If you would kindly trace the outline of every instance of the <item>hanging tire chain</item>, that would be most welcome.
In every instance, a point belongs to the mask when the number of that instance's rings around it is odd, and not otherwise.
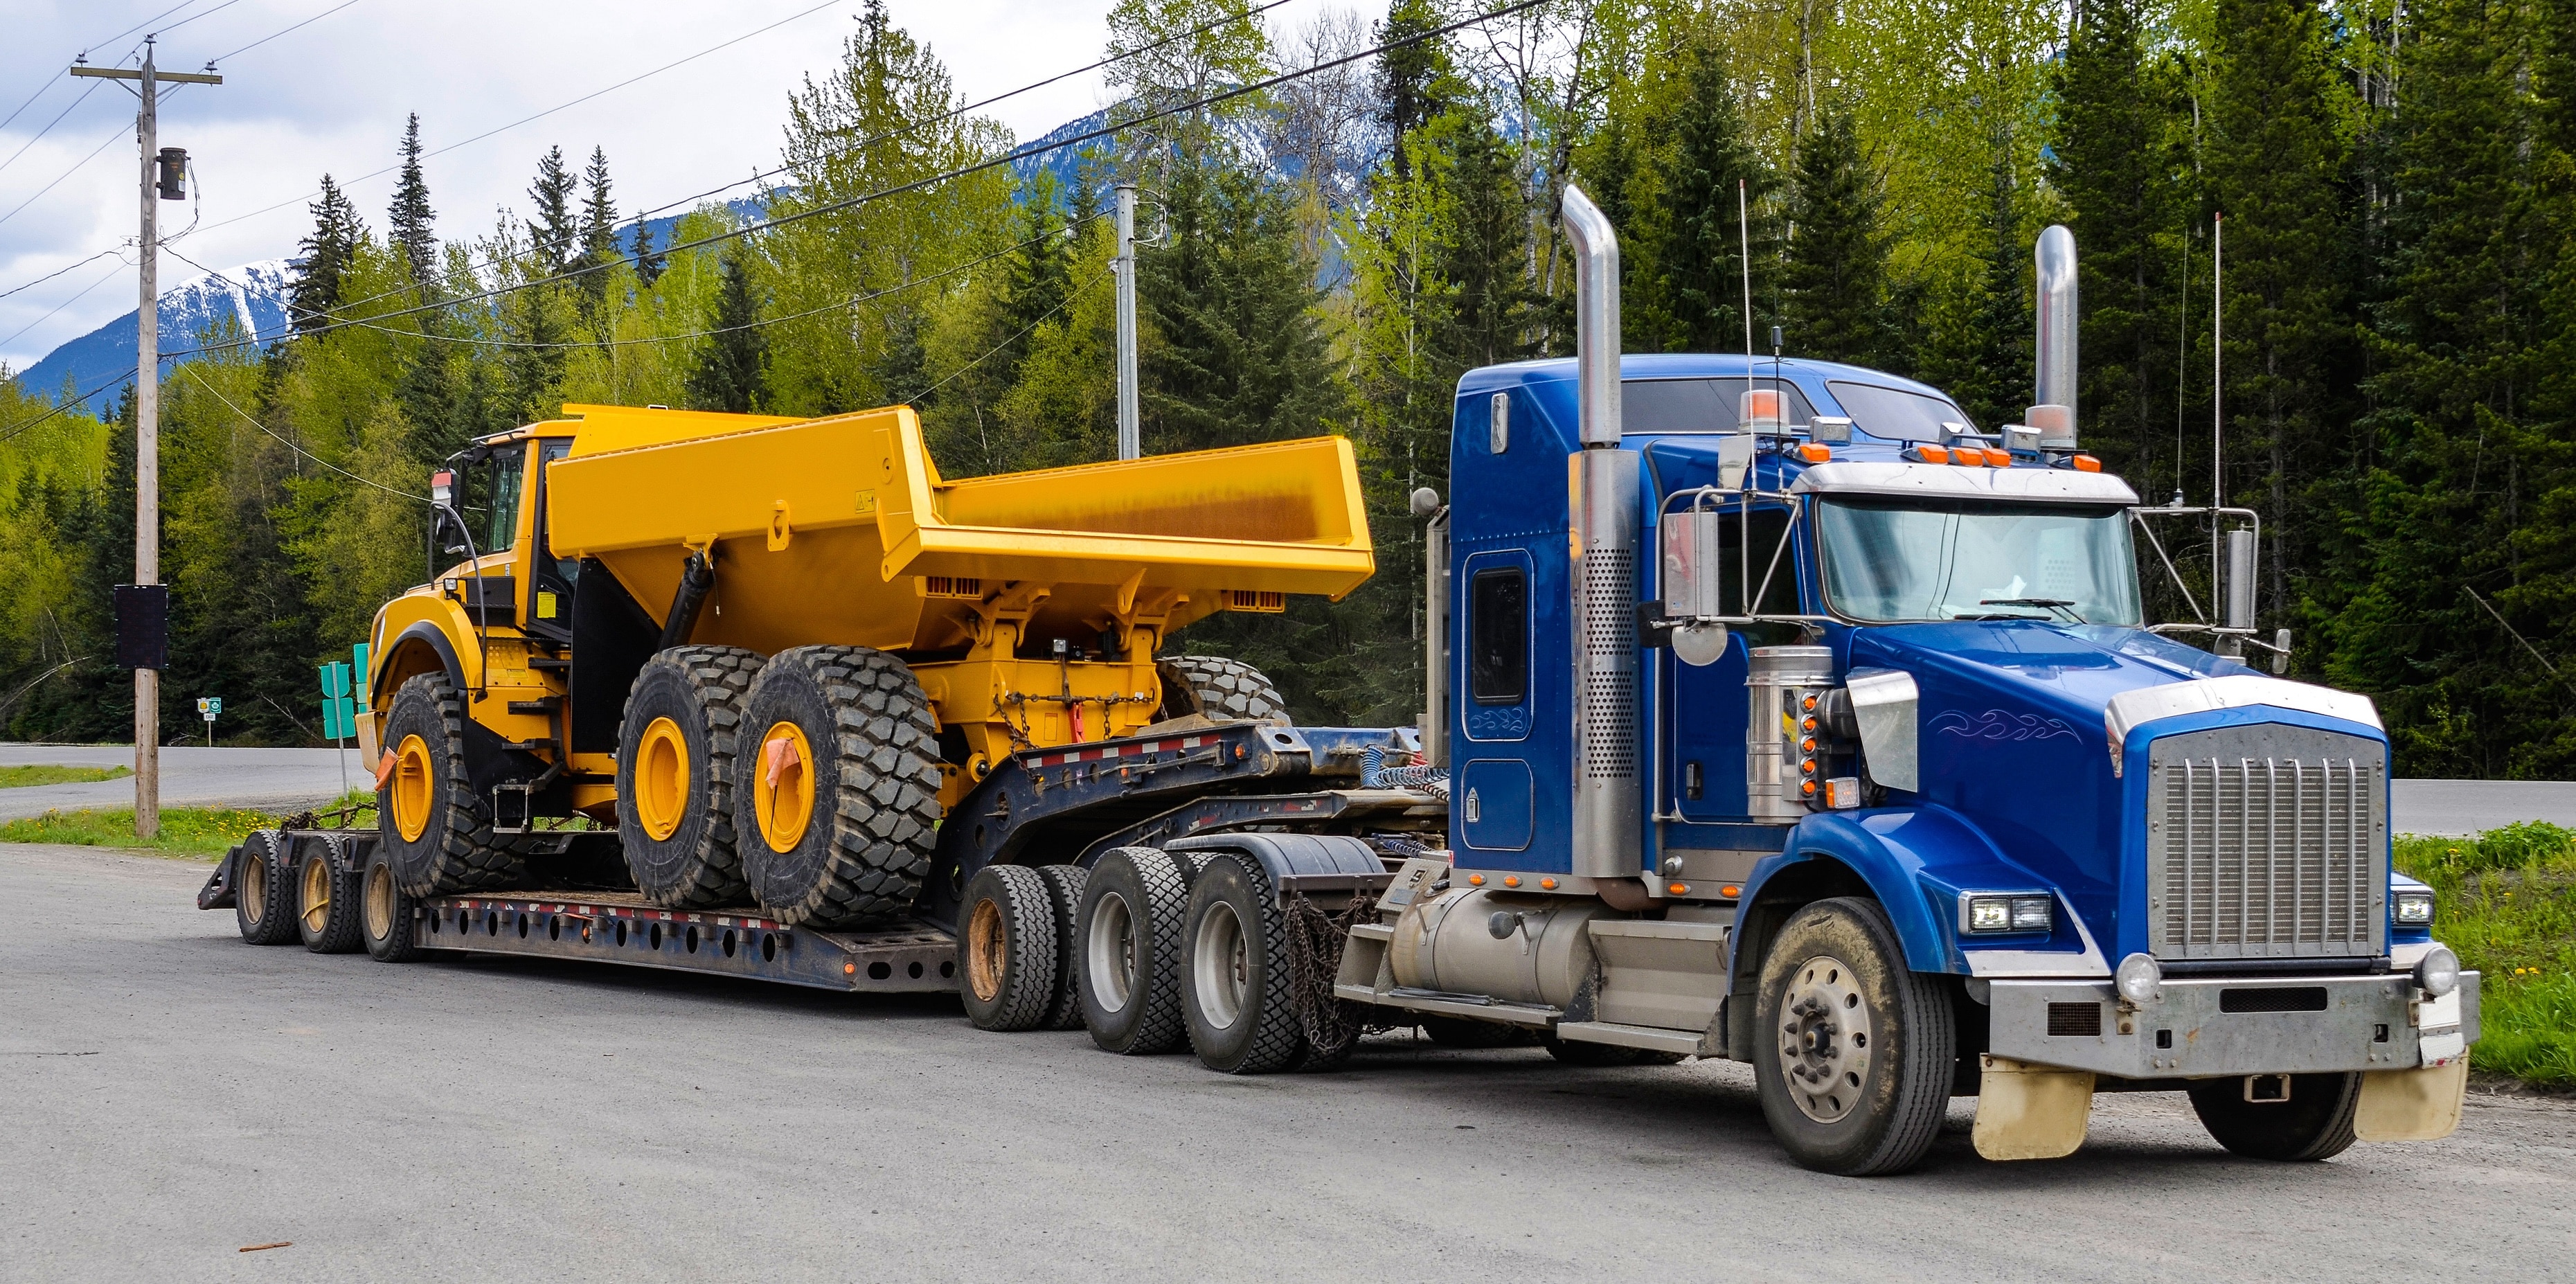
[[[1397,1029],[1397,1024],[1369,1019],[1367,1006],[1337,999],[1333,987],[1350,929],[1375,908],[1373,900],[1359,897],[1339,915],[1329,914],[1302,895],[1293,895],[1287,906],[1287,943],[1293,997],[1312,1060],[1336,1061],[1364,1035]]]

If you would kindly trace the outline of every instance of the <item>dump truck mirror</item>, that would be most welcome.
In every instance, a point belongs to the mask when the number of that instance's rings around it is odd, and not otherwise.
[[[1412,492],[1410,496],[1410,509],[1413,516],[1418,519],[1427,519],[1435,515],[1441,506],[1440,498],[1437,492],[1429,487],[1421,487]]]

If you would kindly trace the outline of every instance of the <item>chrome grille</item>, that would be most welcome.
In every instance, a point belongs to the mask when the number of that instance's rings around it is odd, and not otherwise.
[[[2263,724],[2160,738],[2151,748],[2148,829],[2150,938],[2154,954],[2168,959],[2373,956],[2384,950],[2387,861],[2385,753],[2376,741],[2304,728]]]

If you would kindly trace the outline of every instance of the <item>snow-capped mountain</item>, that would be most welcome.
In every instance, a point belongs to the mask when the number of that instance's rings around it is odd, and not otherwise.
[[[273,337],[285,330],[290,261],[275,259],[191,278],[159,295],[159,346],[164,355],[198,346],[199,338],[229,320],[261,338]],[[132,312],[60,346],[18,376],[22,389],[51,396],[69,384],[81,393],[91,393],[91,409],[101,413],[111,407],[135,366],[137,354],[136,313]]]

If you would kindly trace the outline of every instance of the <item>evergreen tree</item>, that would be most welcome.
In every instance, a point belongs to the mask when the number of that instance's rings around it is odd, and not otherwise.
[[[418,114],[411,113],[400,147],[401,164],[396,192],[388,212],[388,233],[390,241],[401,249],[416,282],[429,285],[437,265],[437,244],[433,229],[435,217],[422,167]]]
[[[728,244],[721,263],[722,278],[709,328],[715,332],[705,340],[687,384],[691,399],[701,409],[747,414],[766,402],[766,340],[758,326],[760,304],[748,275],[747,252],[739,239]]]
[[[1884,360],[1886,335],[1883,298],[1886,250],[1877,226],[1878,200],[1861,155],[1849,109],[1830,105],[1801,145],[1791,205],[1793,222],[1783,267],[1786,344],[1803,355],[1875,367]]]
[[[1526,218],[1512,157],[1506,145],[1479,113],[1457,121],[1450,137],[1449,197],[1450,225],[1435,260],[1435,271],[1452,292],[1431,346],[1456,371],[1524,358],[1534,353],[1528,333],[1532,307],[1539,297],[1527,284]]]
[[[1324,431],[1339,406],[1326,343],[1315,315],[1315,267],[1295,233],[1293,212],[1280,192],[1244,169],[1189,163],[1178,168],[1167,194],[1172,244],[1139,261],[1139,303],[1163,341],[1150,350],[1141,373],[1147,451],[1161,453],[1293,438]]]
[[[632,227],[630,251],[638,278],[647,289],[653,286],[666,268],[665,256],[658,250],[655,239],[644,220],[640,216]]]
[[[615,231],[616,214],[606,158],[603,147],[595,147],[583,174],[584,192],[580,214],[580,250],[577,265],[594,268],[577,279],[587,309],[595,311],[605,297],[610,277],[604,266],[620,258]]]
[[[1672,149],[1662,166],[1663,232],[1655,247],[1656,271],[1672,324],[1663,346],[1672,351],[1723,352],[1741,350],[1745,337],[1743,242],[1749,237],[1756,299],[1768,291],[1767,266],[1777,255],[1769,210],[1775,179],[1748,139],[1735,87],[1718,52],[1704,45],[1691,51],[1684,64],[1685,91],[1671,121]]]
[[[2079,243],[2080,332],[2079,425],[2086,446],[2144,490],[2150,485],[2144,473],[2171,409],[2179,359],[2171,307],[2175,256],[2159,246],[2158,236],[2176,230],[2186,210],[2178,197],[2165,137],[2174,113],[2163,66],[2148,63],[2141,0],[2078,0],[2066,53],[2057,70],[2055,87],[2059,108],[2048,173],[2072,209],[2071,228]]]
[[[583,242],[571,202],[577,179],[565,166],[561,146],[554,146],[540,158],[537,175],[528,193],[534,207],[529,222],[532,249],[545,276],[563,272]]]
[[[1398,177],[1411,178],[1416,170],[1409,156],[1410,136],[1440,114],[1447,106],[1441,84],[1448,74],[1446,54],[1438,40],[1424,40],[1389,51],[1379,58],[1377,68],[1377,123],[1388,143],[1387,163]],[[1444,25],[1444,16],[1431,0],[1396,0],[1374,34],[1379,46],[1416,36]]]
[[[1072,248],[1057,202],[1057,187],[1051,172],[1040,169],[1023,188],[1020,202],[1019,245],[1006,260],[1003,305],[996,319],[998,351],[991,360],[998,379],[1007,384],[1028,352],[1032,331],[1064,306],[1072,287]]]
[[[367,234],[350,201],[328,173],[322,176],[320,197],[308,207],[315,220],[313,231],[298,244],[303,256],[295,264],[288,292],[288,310],[296,332],[307,332],[329,323],[328,313],[338,305],[357,245]]]

